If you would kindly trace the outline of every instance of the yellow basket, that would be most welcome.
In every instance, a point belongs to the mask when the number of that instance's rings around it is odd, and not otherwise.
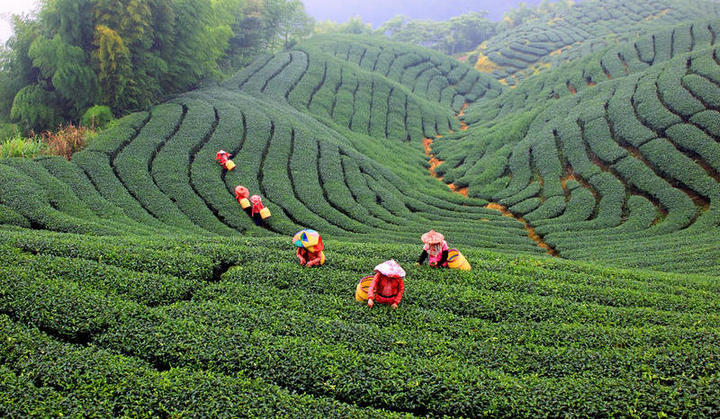
[[[229,171],[233,170],[236,166],[234,162],[232,160],[228,160],[225,165],[226,169]]]
[[[368,292],[369,288],[374,276],[368,276],[361,279],[361,281],[357,284],[355,296],[356,301],[360,302],[364,302],[368,300]]]
[[[242,209],[246,209],[250,207],[251,205],[250,201],[246,198],[242,198],[239,202],[242,208]]]
[[[268,207],[261,209],[260,211],[260,215],[263,220],[268,218],[271,217],[271,213]]]
[[[450,249],[448,252],[448,266],[453,269],[466,270],[468,271],[471,270],[471,266],[465,257],[456,249]]]

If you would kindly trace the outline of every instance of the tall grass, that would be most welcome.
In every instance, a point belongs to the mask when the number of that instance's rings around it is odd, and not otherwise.
[[[96,132],[90,128],[69,124],[65,126],[59,126],[55,132],[45,131],[38,136],[31,132],[29,137],[24,137],[18,133],[6,140],[0,142],[0,158],[13,157],[20,157],[33,158],[42,155],[54,155],[63,156],[70,161],[72,154],[84,148],[95,136]]]
[[[36,137],[28,138],[24,138],[18,134],[14,137],[3,141],[0,145],[0,158],[13,157],[21,157],[32,158],[44,154],[45,146],[40,138]]]
[[[92,129],[82,126],[77,126],[69,124],[65,126],[61,126],[54,132],[46,131],[41,134],[42,141],[47,147],[46,153],[52,155],[58,155],[70,160],[73,153],[82,149],[88,144],[94,133]]]

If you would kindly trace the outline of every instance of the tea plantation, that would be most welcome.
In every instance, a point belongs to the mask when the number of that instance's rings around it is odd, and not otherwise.
[[[508,74],[485,74],[433,51],[367,36],[316,36],[287,52],[262,57],[230,79],[177,96],[161,104],[118,120],[69,161],[59,157],[0,159],[0,414],[4,417],[310,416],[335,417],[456,416],[528,417],[547,416],[720,416],[720,48],[717,4],[649,1],[622,4],[636,13],[584,1],[563,21],[532,24],[549,32],[571,27],[599,36],[634,22],[663,22],[637,36],[619,36],[518,78],[513,89],[497,81]],[[392,257],[406,269],[405,295],[398,309],[361,305],[354,300],[355,285],[378,264]],[[471,261],[472,271],[438,270],[413,264],[421,252],[420,235],[431,228],[442,232]],[[321,232],[328,263],[318,268],[299,267],[290,237],[306,226]],[[273,215],[258,227],[232,195],[238,184],[261,196]],[[534,45],[526,27],[520,27],[503,41]],[[237,168],[226,172],[214,159],[219,149],[228,151]]]
[[[720,52],[714,44],[720,20],[694,22],[663,30],[635,42],[613,47],[541,74],[496,99],[471,105],[463,116],[472,128],[433,144],[435,155],[447,162],[436,169],[447,180],[468,188],[471,196],[497,201],[533,224],[540,235],[564,257],[680,272],[718,273],[719,256],[717,242],[718,209],[720,101]]]
[[[720,16],[720,5],[710,0],[638,0],[634,1],[614,0],[588,0],[577,3],[567,11],[556,11],[543,18],[532,19],[492,38],[479,47],[477,53],[478,59],[474,64],[479,71],[490,74],[505,84],[514,86],[548,68],[592,54],[609,46],[636,40],[639,35],[646,35],[655,31],[685,22]]]

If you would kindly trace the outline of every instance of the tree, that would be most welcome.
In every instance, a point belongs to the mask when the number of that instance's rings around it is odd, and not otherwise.
[[[429,20],[413,20],[401,15],[396,16],[386,22],[378,29],[376,33],[384,34],[394,40],[425,46],[452,55],[459,51],[466,51],[474,49],[485,40],[496,34],[498,25],[486,19],[487,11],[469,13],[440,22]]]
[[[316,23],[314,29],[314,33],[320,34],[335,33],[341,33],[356,34],[369,35],[373,34],[372,24],[368,23],[365,23],[359,15],[356,15],[344,23],[338,23],[330,20]]]
[[[227,54],[233,68],[247,64],[267,46],[265,27],[263,18],[264,12],[264,3],[260,0],[248,0],[242,10],[242,14],[238,16],[235,22],[231,27],[233,34],[229,41],[228,50]]]
[[[132,107],[133,103],[128,103],[125,93],[126,88],[132,77],[130,57],[130,52],[117,32],[103,25],[96,26],[95,38],[93,44],[96,48],[93,52],[93,60],[102,92],[102,102],[108,105],[115,111]]]
[[[574,5],[574,0],[558,0],[554,2],[550,2],[550,0],[544,0],[535,8],[529,6],[524,2],[519,3],[517,7],[511,9],[505,13],[503,23],[506,29],[516,27],[526,22],[538,19],[546,19],[555,17],[567,13]]]
[[[219,25],[212,5],[205,0],[173,0],[172,5],[175,12],[175,37],[172,47],[163,49],[163,58],[168,64],[168,71],[161,84],[164,90],[168,92],[179,92],[195,86],[198,81],[206,77],[219,75],[217,62],[225,53],[232,32],[229,26]]]
[[[300,40],[309,36],[312,32],[314,24],[314,20],[306,14],[303,3],[299,0],[265,0],[264,26],[269,42],[270,49],[289,48]]]
[[[44,35],[51,38],[57,35],[65,42],[71,45],[79,47],[85,51],[89,51],[92,47],[94,28],[93,8],[97,0],[43,0],[41,10],[39,16],[44,28]]]
[[[359,15],[356,15],[348,20],[342,27],[342,32],[346,33],[367,35],[372,33],[372,25],[369,23],[365,23]]]
[[[61,111],[62,108],[59,100],[55,92],[44,89],[38,84],[29,84],[21,89],[15,96],[13,102],[10,116],[27,130],[32,129],[39,131],[46,128],[55,127],[62,122],[63,118]]]
[[[356,15],[344,23],[339,23],[332,21],[326,21],[315,24],[314,33],[343,33],[354,34],[369,35],[373,34],[372,24],[368,23],[365,23],[359,15]]]
[[[40,12],[34,17],[16,17],[14,21],[15,34],[0,53],[0,119],[15,119],[29,128],[40,130],[51,128],[60,119],[75,123],[88,107],[94,105],[109,105],[117,115],[148,107],[164,96],[194,88],[205,78],[220,77],[219,63],[244,63],[264,49],[287,46],[310,33],[312,23],[299,0],[42,0]],[[234,62],[236,54],[243,58]]]
[[[40,34],[40,24],[26,15],[22,16],[18,15],[12,17],[13,35],[7,42],[0,56],[0,119],[9,120],[13,101],[17,93],[26,85],[35,82],[37,75],[37,69],[33,68],[32,61],[28,56],[28,52],[33,42]]]
[[[449,20],[450,28],[454,41],[450,53],[451,55],[459,51],[469,51],[474,49],[483,42],[493,36],[497,33],[497,24],[487,19],[488,11],[480,11],[478,12],[473,12],[454,17]]]
[[[377,30],[377,32],[385,35],[391,38],[395,35],[401,33],[406,28],[410,21],[410,19],[403,15],[396,15],[381,25]]]
[[[40,36],[33,42],[27,54],[32,60],[33,66],[39,70],[38,82],[44,85],[46,89],[57,93],[56,98],[60,100],[66,109],[61,114],[78,114],[99,99],[99,90],[96,76],[89,64],[85,53],[82,48],[68,44],[61,39],[60,34],[50,39]]]
[[[526,2],[520,2],[517,7],[511,7],[504,15],[503,21],[506,26],[510,28],[516,27],[523,23],[531,20],[536,18],[534,10],[528,6]]]

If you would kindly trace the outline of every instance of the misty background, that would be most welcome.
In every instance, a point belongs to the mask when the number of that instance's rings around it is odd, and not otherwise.
[[[404,15],[412,19],[421,19],[444,20],[469,12],[485,10],[489,12],[488,19],[496,21],[502,19],[504,13],[512,7],[516,7],[523,0],[421,0],[346,0],[342,1],[332,0],[303,0],[307,13],[317,21],[331,20],[340,23],[344,22],[353,17],[359,15],[364,22],[372,24],[375,29],[396,15]],[[12,34],[10,19],[11,14],[28,13],[37,7],[37,0],[0,0],[0,43],[4,43]],[[535,6],[540,4],[541,0],[525,0],[526,4]]]
[[[413,19],[421,19],[444,20],[470,12],[485,10],[489,12],[488,17],[491,21],[501,20],[504,13],[512,7],[516,7],[522,0],[415,0],[346,0],[342,1],[332,0],[302,0],[305,5],[307,13],[317,21],[330,20],[337,22],[344,22],[358,14],[364,22],[372,24],[374,29],[396,15],[404,15]],[[540,4],[542,0],[524,0],[526,4],[534,6]]]
[[[18,14],[29,13],[38,7],[38,0],[0,0],[0,43],[4,44],[12,34],[11,17],[14,14]]]

